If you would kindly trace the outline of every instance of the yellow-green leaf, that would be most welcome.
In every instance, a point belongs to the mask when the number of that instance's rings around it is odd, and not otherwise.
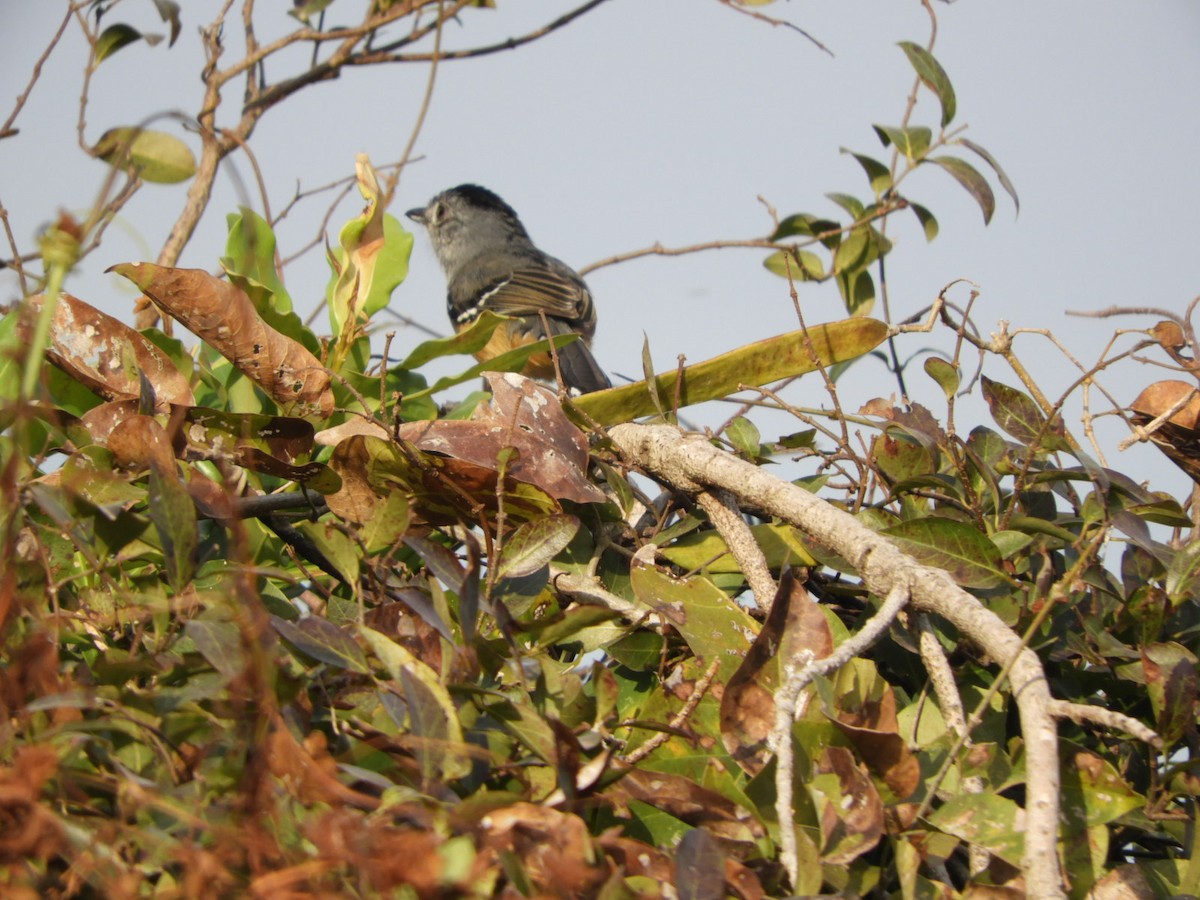
[[[825,365],[857,358],[869,352],[886,338],[889,329],[884,322],[867,318],[855,318],[810,327],[747,345],[714,358],[685,368],[679,395],[681,408],[735,393],[741,384],[754,387],[812,371],[819,367],[815,358]],[[638,382],[580,396],[571,403],[588,417],[601,425],[611,425],[655,413],[645,382]],[[655,377],[655,388],[659,396],[674,398],[677,372],[672,370]]]
[[[196,161],[191,149],[180,139],[163,132],[133,127],[118,127],[105,132],[92,150],[96,157],[114,166],[122,168],[132,166],[144,181],[156,183],[176,183],[188,180],[196,171]]]

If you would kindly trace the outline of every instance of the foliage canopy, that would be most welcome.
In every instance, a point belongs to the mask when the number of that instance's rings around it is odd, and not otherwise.
[[[9,896],[598,896],[1063,896],[1170,896],[1200,885],[1196,819],[1198,548],[1181,504],[1098,462],[1021,367],[1008,339],[980,340],[968,316],[939,300],[922,327],[873,319],[892,217],[909,209],[929,241],[941,227],[931,211],[905,194],[909,174],[931,165],[956,180],[992,219],[996,184],[1016,202],[1016,190],[991,153],[962,135],[952,82],[927,45],[900,43],[919,89],[937,99],[935,121],[875,126],[884,159],[850,150],[867,179],[863,197],[831,194],[845,221],[803,212],[783,216],[762,243],[767,267],[797,285],[834,281],[849,318],[799,329],[680,370],[577,399],[515,375],[540,343],[478,366],[465,362],[502,321],[485,313],[464,333],[372,357],[371,320],[404,285],[413,238],[387,211],[404,160],[385,178],[363,157],[354,172],[365,210],[339,229],[326,296],[330,337],[301,322],[280,276],[274,224],[249,207],[231,212],[218,275],[174,265],[205,204],[189,203],[156,263],[111,261],[144,294],[138,331],[62,289],[130,193],[183,180],[198,198],[269,107],[347,65],[393,62],[479,2],[371,3],[359,27],[326,27],[328,0],[297,5],[298,29],[223,69],[216,64],[221,21],[206,28],[209,100],[235,75],[249,79],[238,128],[216,131],[210,105],[196,115],[201,154],[168,133],[114,124],[92,150],[124,182],[81,222],[66,214],[42,236],[35,268],[14,245],[11,260],[30,290],[0,323],[0,707],[0,882]],[[946,409],[869,400],[855,414],[840,408],[832,379],[884,345],[895,366],[912,335],[937,329],[955,336],[955,351],[923,360]],[[1147,391],[1129,413],[1186,470],[1195,473],[1194,334],[1180,318],[1159,325],[1144,342],[1191,380]],[[88,71],[148,38],[125,23],[103,25],[116,2],[74,4],[91,46]],[[971,378],[971,353],[1010,364],[1020,384],[979,377],[992,420],[961,432],[954,405]],[[683,407],[739,394],[744,411],[703,435],[676,426]],[[268,84],[260,63],[290,42],[316,46],[313,67]],[[830,387],[831,410],[798,409],[774,384],[808,372]],[[789,413],[795,430],[767,437],[754,407]],[[185,12],[176,3],[154,0],[175,41]],[[443,392],[483,378],[487,386],[447,409]],[[424,367],[457,356],[463,370],[429,382]],[[199,339],[184,341],[152,323],[161,314]],[[599,4],[592,1],[545,27],[546,35]]]

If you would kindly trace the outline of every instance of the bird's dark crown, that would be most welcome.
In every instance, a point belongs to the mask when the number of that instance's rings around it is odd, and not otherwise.
[[[501,213],[514,219],[518,218],[516,212],[502,199],[498,195],[484,187],[474,184],[462,184],[445,192],[446,195],[454,195],[460,198],[470,205],[482,209],[489,209]]]

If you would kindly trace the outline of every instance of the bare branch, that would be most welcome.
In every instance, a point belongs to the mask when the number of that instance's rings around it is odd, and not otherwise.
[[[783,27],[795,31],[811,42],[818,48],[832,57],[833,53],[810,33],[791,22],[781,19],[770,17],[758,11],[741,6],[731,0],[717,0],[721,4],[734,11],[758,20],[775,27]]]
[[[9,116],[0,126],[0,140],[17,135],[17,131],[13,126],[32,93],[35,86],[39,79],[45,63],[51,54],[59,44],[68,24],[78,8],[76,4],[69,4],[63,18],[47,46],[34,64],[30,78],[24,90],[18,95],[13,109]]]

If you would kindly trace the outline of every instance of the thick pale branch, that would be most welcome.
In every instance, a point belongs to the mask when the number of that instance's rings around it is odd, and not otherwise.
[[[715,448],[704,437],[684,435],[670,427],[625,424],[608,431],[613,444],[626,459],[676,487],[693,491],[720,487],[736,495],[743,504],[787,520],[838,553],[855,567],[868,589],[878,596],[888,596],[898,586],[907,586],[914,609],[939,614],[1002,665],[1007,663],[1026,745],[1028,780],[1024,869],[1029,897],[1064,897],[1056,846],[1060,791],[1057,734],[1051,711],[1052,700],[1040,661],[1001,620],[953,582],[945,572],[921,565],[850,515],[802,489]]]

